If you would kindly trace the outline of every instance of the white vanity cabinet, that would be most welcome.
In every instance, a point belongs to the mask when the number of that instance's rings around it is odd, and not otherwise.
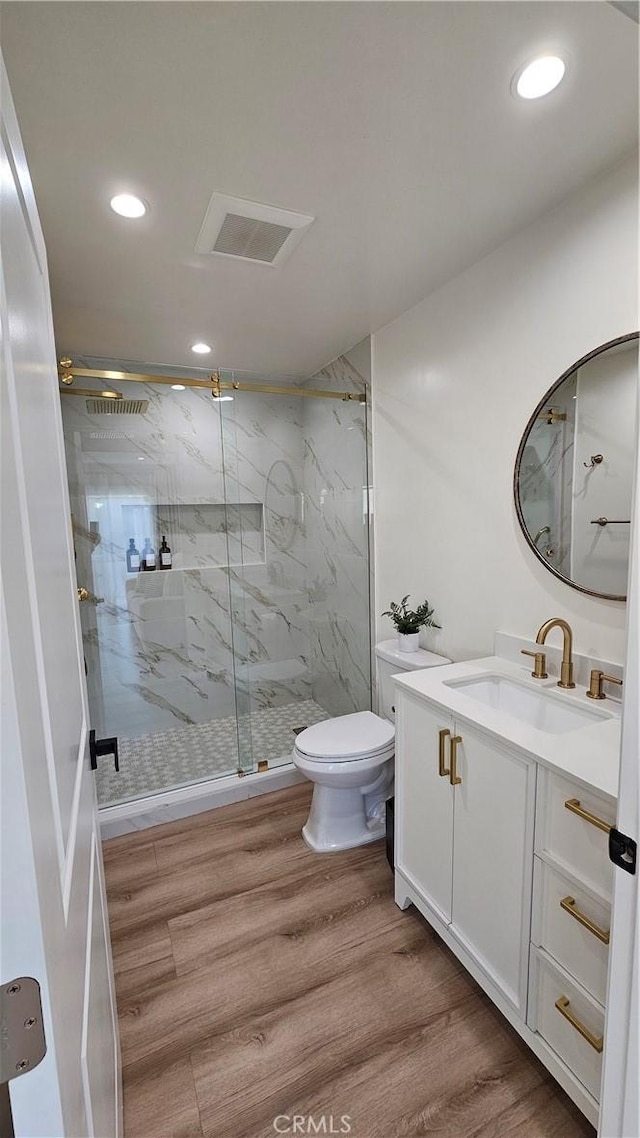
[[[413,900],[428,918],[435,917],[438,929],[444,928],[515,1011],[525,1017],[529,939],[536,764],[507,750],[468,724],[458,724],[445,712],[405,692],[398,691],[396,727],[396,899],[401,906]]]
[[[616,819],[616,800],[534,757],[531,752],[425,694],[418,685],[438,682],[415,676],[396,681],[395,899],[399,906],[415,905],[595,1126],[598,1118],[608,964],[613,868],[608,858],[608,831]],[[581,754],[590,746],[582,741]]]

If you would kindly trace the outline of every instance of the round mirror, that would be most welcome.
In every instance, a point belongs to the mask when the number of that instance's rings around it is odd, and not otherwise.
[[[538,404],[526,427],[518,450],[514,476],[515,503],[520,524],[531,549],[553,574],[581,592],[609,599],[626,600],[638,388],[638,332],[605,343],[583,357],[560,377]]]

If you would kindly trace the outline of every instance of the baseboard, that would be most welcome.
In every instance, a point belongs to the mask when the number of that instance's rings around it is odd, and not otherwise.
[[[306,781],[304,776],[291,763],[260,773],[250,774],[243,777],[232,775],[111,806],[99,809],[98,814],[102,840],[141,830],[281,789]]]

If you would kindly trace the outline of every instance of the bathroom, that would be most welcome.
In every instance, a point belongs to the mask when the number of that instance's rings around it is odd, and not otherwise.
[[[633,1017],[629,1017],[637,875],[610,867],[617,896],[608,967],[603,942],[566,910],[573,899],[602,932],[611,915],[602,831],[586,822],[589,878],[539,845],[556,773],[564,771],[570,828],[580,823],[569,801],[637,839],[637,592],[623,583],[637,539],[637,449],[629,390],[618,430],[611,397],[580,419],[580,398],[594,369],[637,374],[638,285],[637,26],[633,4],[126,5],[2,4],[2,47],[48,253],[55,341],[36,377],[17,315],[10,320],[13,368],[33,380],[10,388],[5,416],[16,493],[7,495],[6,614],[20,762],[3,764],[4,804],[33,823],[47,786],[58,805],[49,858],[3,816],[3,842],[24,867],[19,899],[3,874],[3,981],[37,975],[49,1050],[32,1072],[9,1083],[15,1135],[229,1135],[288,1133],[421,1134],[634,1135]],[[376,736],[338,754],[343,783],[358,746],[395,768],[395,878],[387,861],[383,819],[391,782],[378,786],[358,840],[324,846],[322,827],[303,837],[317,789],[312,733],[349,715],[377,716]],[[196,243],[213,190],[313,215],[286,261],[274,268],[199,256]],[[428,896],[412,867],[430,840],[429,867],[441,864],[447,811],[472,853],[453,898],[471,895],[475,938]],[[487,673],[506,701],[521,690],[562,719],[562,731],[505,734],[497,711],[464,692]],[[567,881],[564,914],[590,950],[585,973],[544,941],[543,896],[553,873]],[[386,610],[408,593],[411,607],[428,598],[438,624],[420,631],[420,654],[403,662]],[[545,52],[566,58],[564,81],[541,100],[518,101],[517,76],[526,61]],[[225,107],[207,157],[183,141],[187,113],[204,90]],[[54,767],[63,727],[74,742],[85,720],[99,748],[93,775],[87,738],[71,772]],[[127,572],[130,540],[141,557],[148,537],[171,547],[168,571]],[[478,788],[468,759],[477,737],[495,739],[499,770]],[[196,186],[173,213],[159,186],[173,147],[176,196],[188,163]],[[111,191],[140,193],[148,216],[104,221]],[[72,526],[51,526],[37,504],[53,484],[71,512]],[[549,1026],[535,1008],[558,975],[572,986]],[[13,119],[6,126],[25,210],[32,210]],[[163,90],[166,134],[140,132]],[[134,414],[107,410],[104,390],[148,405]],[[33,661],[15,648],[20,629],[33,629]],[[616,804],[621,709],[624,793]],[[58,82],[65,59],[83,99]],[[88,160],[92,135],[106,139],[98,162]],[[207,37],[216,47],[216,75],[205,68]],[[582,721],[575,739],[564,727],[568,709]],[[6,223],[7,275],[17,259]],[[275,158],[291,157],[287,190]],[[191,52],[195,90],[182,91]],[[576,689],[557,686],[571,662]],[[40,719],[46,768],[35,760]],[[371,788],[359,771],[359,809]],[[27,698],[42,687],[42,715]],[[419,717],[434,714],[433,740]]]

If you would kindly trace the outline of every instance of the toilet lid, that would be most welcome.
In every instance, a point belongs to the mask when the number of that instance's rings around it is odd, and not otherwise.
[[[332,718],[307,728],[296,737],[296,749],[310,758],[332,762],[357,758],[372,755],[387,748],[394,741],[394,729],[393,724],[369,711],[365,711]]]

